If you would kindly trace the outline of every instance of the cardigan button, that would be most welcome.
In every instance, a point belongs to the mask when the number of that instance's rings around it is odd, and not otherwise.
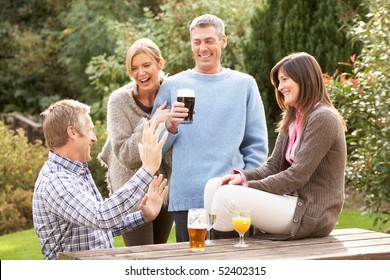
[[[299,219],[298,218],[294,218],[293,221],[294,223],[298,223]]]
[[[300,200],[297,204],[300,208],[303,204]]]

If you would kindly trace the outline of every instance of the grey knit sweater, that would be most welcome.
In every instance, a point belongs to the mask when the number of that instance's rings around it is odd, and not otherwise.
[[[133,95],[137,93],[136,84],[132,82],[117,90],[110,94],[107,109],[107,126],[108,136],[105,144],[101,152],[98,157],[102,164],[108,168],[106,176],[110,195],[124,185],[136,172],[142,165],[137,144],[142,142],[142,132],[144,126],[150,115],[140,109],[136,103]],[[163,174],[165,178],[169,179],[170,173],[169,153],[168,152],[158,172]]]
[[[296,239],[308,237],[319,237],[328,235],[335,226],[344,201],[344,185],[346,158],[346,146],[345,135],[336,113],[324,105],[320,105],[311,113],[305,126],[295,152],[294,163],[290,166],[285,159],[285,153],[288,137],[280,133],[277,138],[273,153],[264,166],[253,170],[243,171],[249,182],[249,187],[277,194],[285,194],[295,192],[299,195],[293,219],[293,224],[290,236],[284,236],[268,235],[272,239]]]

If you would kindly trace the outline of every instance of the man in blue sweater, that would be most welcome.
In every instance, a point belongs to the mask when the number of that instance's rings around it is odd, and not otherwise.
[[[229,173],[233,169],[252,169],[260,166],[266,161],[268,150],[268,140],[264,109],[258,87],[253,77],[221,66],[221,51],[227,44],[223,21],[215,16],[207,14],[194,19],[190,26],[191,45],[195,61],[195,68],[184,71],[166,79],[162,85],[155,101],[153,112],[166,101],[171,109],[170,117],[166,122],[166,128],[170,133],[167,141],[164,146],[163,153],[172,147],[172,173],[170,182],[169,211],[173,212],[176,228],[176,242],[188,241],[187,220],[188,209],[204,207],[203,196],[205,184],[209,179]],[[183,88],[193,88],[196,94],[194,122],[190,124],[181,124],[188,113],[183,103],[177,101],[177,90]]]

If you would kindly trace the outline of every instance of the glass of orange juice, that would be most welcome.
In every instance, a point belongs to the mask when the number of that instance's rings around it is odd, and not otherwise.
[[[244,238],[244,234],[249,230],[251,223],[251,215],[249,210],[236,210],[234,211],[233,212],[232,223],[235,230],[239,235],[239,239],[240,238],[238,243],[233,246],[237,247],[248,247],[248,244],[245,243]]]

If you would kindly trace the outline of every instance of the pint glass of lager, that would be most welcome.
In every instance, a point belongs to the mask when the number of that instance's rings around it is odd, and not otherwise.
[[[206,208],[198,208],[196,209],[189,209],[188,216],[188,224],[187,224],[189,236],[190,244],[190,250],[195,251],[205,251],[205,239],[208,226],[208,214]]]
[[[186,105],[184,106],[189,109],[188,116],[185,118],[183,123],[192,123],[193,121],[193,117],[195,102],[195,93],[193,89],[178,89],[177,94],[177,100],[178,102],[182,102]]]

